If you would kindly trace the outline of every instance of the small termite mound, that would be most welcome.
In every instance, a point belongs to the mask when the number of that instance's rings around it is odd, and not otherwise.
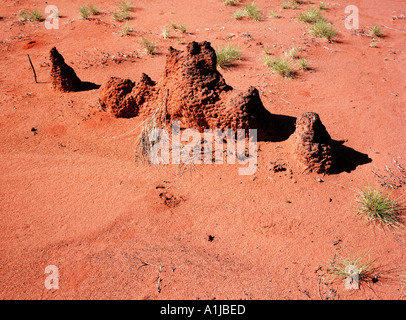
[[[294,153],[298,160],[305,165],[308,170],[317,173],[331,173],[335,162],[334,149],[334,141],[332,140],[325,127],[322,123],[318,114],[313,112],[305,112],[296,121],[296,129],[294,135]]]
[[[57,50],[55,46],[50,50],[51,72],[51,79],[52,87],[57,90],[65,92],[74,91],[78,91],[81,89],[82,81],[78,77],[72,67],[66,64],[64,59],[61,54]]]

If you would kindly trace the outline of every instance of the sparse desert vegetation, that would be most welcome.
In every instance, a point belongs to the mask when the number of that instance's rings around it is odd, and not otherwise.
[[[87,5],[82,5],[79,9],[79,13],[81,18],[84,19],[88,19],[88,18],[91,14],[89,9]]]
[[[229,45],[222,46],[216,49],[217,65],[218,67],[223,68],[227,68],[233,65],[235,61],[236,60],[240,59],[242,55],[242,52],[232,44],[227,44]]]
[[[333,258],[333,259],[328,270],[333,276],[339,279],[343,280],[347,279],[351,276],[355,275],[359,282],[360,283],[355,284],[355,289],[359,285],[372,279],[376,271],[373,261],[370,259],[368,254],[365,253],[361,255],[350,255],[349,257],[341,258]],[[354,284],[352,283],[345,283],[346,286]]]
[[[310,63],[304,58],[300,58],[297,62],[297,66],[301,69],[303,70],[307,70],[311,69]]]
[[[398,201],[391,198],[391,195],[387,192],[379,189],[375,187],[365,187],[358,191],[358,195],[356,200],[357,204],[357,214],[363,216],[369,223],[384,225],[390,227],[395,227],[399,225],[400,221],[400,217],[402,212],[402,208]]]
[[[98,8],[93,4],[83,4],[83,5],[79,7],[79,13],[81,18],[86,20],[87,19],[91,16],[100,14],[100,12]]]
[[[133,30],[132,26],[127,23],[126,23],[121,27],[120,34],[122,37],[127,36],[133,31]]]
[[[132,6],[132,3],[128,1],[122,0],[120,3],[117,11],[113,12],[113,19],[117,21],[129,20],[130,18],[130,10]]]
[[[293,47],[289,49],[285,52],[285,54],[289,59],[294,59],[298,57],[298,53],[299,49],[295,47]]]
[[[237,20],[244,19],[242,18],[247,18],[256,21],[260,21],[262,17],[262,15],[261,11],[258,7],[255,2],[252,2],[248,4],[242,9],[237,10],[233,15],[233,18]]]
[[[375,25],[371,28],[370,32],[371,36],[382,37],[383,37],[383,35],[380,27],[376,25]]]
[[[269,17],[274,18],[281,18],[281,17],[275,10],[271,10],[269,13]]]
[[[306,11],[299,14],[298,19],[299,20],[306,23],[313,24],[320,21],[325,21],[325,19],[322,14],[317,8],[313,7],[311,7]]]
[[[146,37],[143,37],[139,42],[142,47],[143,47],[145,51],[148,55],[152,55],[156,53],[156,46],[154,42],[150,39]]]
[[[325,38],[329,41],[330,41],[336,37],[337,33],[335,29],[329,22],[322,20],[320,20],[313,24],[310,29],[310,33],[319,38]]]
[[[326,20],[322,14],[318,9],[314,7],[310,7],[308,10],[299,14],[298,19],[299,20],[306,23],[311,24],[310,33],[319,38],[326,38],[329,42],[337,36],[337,32],[331,23]]]
[[[327,10],[327,6],[324,2],[320,2],[318,7],[319,7],[320,10]]]
[[[97,6],[93,4],[89,4],[88,7],[89,11],[91,15],[96,15],[100,14],[100,12]]]
[[[38,10],[40,9],[36,8],[30,11],[20,11],[19,14],[23,21],[25,20],[34,21],[42,21],[43,19],[43,14]]]
[[[224,3],[225,5],[230,6],[235,6],[241,2],[241,0],[225,0]]]
[[[296,70],[291,66],[291,59],[290,59],[286,57],[272,57],[266,56],[264,59],[264,65],[270,68],[271,72],[276,73],[286,78],[294,78],[296,74]]]
[[[171,33],[171,28],[165,26],[162,30],[162,37],[165,39],[169,38]]]

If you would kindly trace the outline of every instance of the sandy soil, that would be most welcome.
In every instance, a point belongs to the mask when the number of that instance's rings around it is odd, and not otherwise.
[[[394,18],[406,13],[404,0],[371,0],[326,2],[328,9],[323,13],[339,31],[337,41],[330,43],[307,34],[308,26],[294,18],[309,6],[307,2],[295,10],[281,10],[279,1],[255,1],[264,14],[276,7],[282,17],[278,19],[266,17],[261,22],[232,20],[231,15],[238,7],[225,6],[222,0],[135,1],[130,22],[135,32],[124,38],[118,34],[122,23],[111,19],[119,1],[93,1],[102,13],[88,20],[79,19],[78,9],[83,1],[57,1],[61,16],[59,30],[47,30],[42,22],[22,22],[17,11],[36,7],[43,11],[46,5],[43,1],[16,1],[4,0],[0,14],[0,145],[1,187],[0,196],[0,299],[361,299],[402,299],[406,292],[401,276],[406,274],[405,228],[390,230],[366,224],[362,218],[355,215],[354,202],[357,188],[379,183],[373,172],[390,167],[394,158],[405,165],[405,121],[406,19]],[[115,118],[98,108],[99,90],[64,93],[53,90],[50,84],[49,50],[55,46],[81,79],[100,85],[111,75],[138,80],[143,71],[156,81],[165,67],[165,56],[169,46],[182,49],[189,41],[206,41],[215,47],[230,42],[239,47],[244,54],[232,69],[220,70],[228,84],[240,90],[253,85],[260,91],[262,102],[271,113],[296,117],[307,111],[317,112],[333,139],[344,140],[348,151],[348,170],[325,176],[305,172],[292,156],[292,139],[276,142],[259,141],[258,170],[253,176],[239,176],[238,165],[196,165],[194,169],[171,165],[152,167],[134,162],[134,144],[139,131],[121,136],[139,126],[141,118]],[[327,271],[332,259],[367,253],[376,268],[377,282],[365,282],[359,290],[346,290],[341,280],[332,281]],[[286,79],[271,73],[262,63],[265,45],[276,55],[293,46],[302,48],[301,55],[309,60],[314,70],[299,72],[295,79]],[[344,28],[345,6],[355,3],[359,7],[360,27],[367,32],[373,24],[381,25],[385,37],[379,39],[375,48],[370,48],[371,38]],[[59,289],[46,290],[44,268],[54,264],[59,270]],[[161,36],[162,28],[172,22],[188,25],[188,34],[175,33],[167,40]],[[158,45],[158,55],[150,56],[144,53],[138,40],[146,34]],[[176,207],[167,206],[160,195],[163,191],[179,200]],[[274,172],[271,167],[275,160],[285,164],[286,171]],[[35,84],[27,53],[33,62],[39,80]],[[405,186],[393,191],[393,197],[403,197]],[[358,162],[361,153],[371,161]]]

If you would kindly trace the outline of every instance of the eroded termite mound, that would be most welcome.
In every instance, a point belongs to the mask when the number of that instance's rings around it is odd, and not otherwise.
[[[51,72],[51,79],[52,87],[57,90],[66,92],[69,91],[77,91],[81,89],[82,81],[78,77],[72,67],[66,64],[64,59],[60,53],[59,53],[55,47],[50,50]]]
[[[136,84],[130,80],[113,77],[105,81],[100,88],[100,103],[102,107],[117,117],[133,117],[141,115],[148,116],[165,100],[166,104],[166,113],[169,120],[179,120],[184,127],[201,129],[206,128],[217,129],[257,129],[259,138],[267,136],[274,128],[272,114],[266,110],[261,101],[258,90],[252,86],[244,91],[235,90],[231,86],[227,85],[223,77],[218,71],[216,65],[216,52],[207,41],[199,43],[193,41],[187,45],[186,50],[178,50],[170,47],[167,56],[165,68],[159,80],[155,83],[145,73]]]
[[[299,161],[303,163],[309,170],[318,173],[331,173],[332,170],[335,163],[334,145],[334,141],[332,140],[325,127],[322,123],[318,114],[313,112],[306,112],[296,119],[296,130],[294,134],[295,148],[294,152]]]

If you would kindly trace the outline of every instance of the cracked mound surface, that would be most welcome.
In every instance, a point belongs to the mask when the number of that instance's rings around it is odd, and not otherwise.
[[[313,112],[306,112],[299,117],[296,122],[295,141],[295,154],[299,160],[311,171],[319,173],[330,173],[334,164],[334,154],[333,141],[321,121],[318,114]]]
[[[117,117],[132,117],[140,115],[148,116],[157,108],[167,94],[166,102],[167,114],[171,120],[179,120],[184,126],[200,129],[204,128],[258,129],[258,135],[265,135],[271,126],[271,114],[265,109],[260,98],[258,90],[252,86],[244,91],[238,91],[227,85],[223,77],[217,70],[215,50],[211,47],[210,42],[190,42],[185,50],[178,50],[170,47],[167,57],[165,69],[157,83],[153,81],[144,73],[139,82],[133,85],[130,79],[111,78],[105,81],[100,88],[100,102],[102,107]]]
[[[65,63],[64,59],[61,54],[57,50],[55,46],[50,50],[51,70],[51,82],[54,89],[65,92],[70,91],[78,91],[81,87],[82,82],[78,77],[75,72],[70,66]]]

